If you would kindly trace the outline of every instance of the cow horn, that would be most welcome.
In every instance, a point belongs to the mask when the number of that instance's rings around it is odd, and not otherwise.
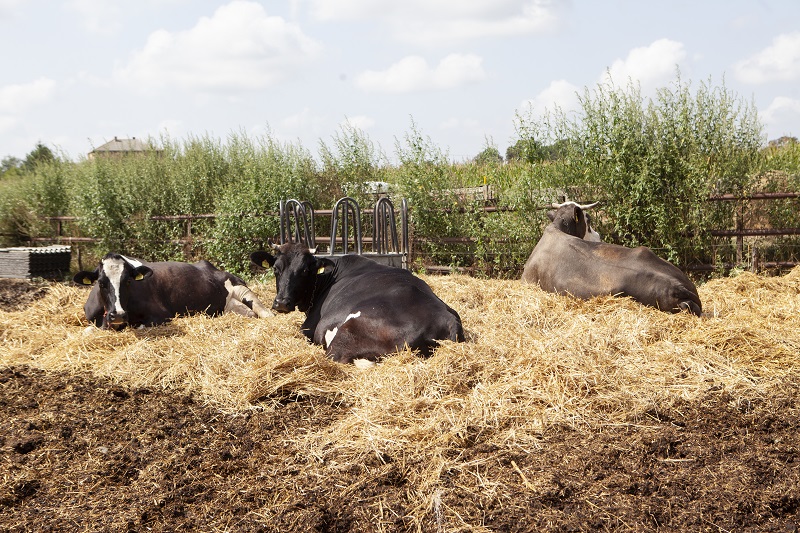
[[[553,208],[558,209],[564,206],[569,205],[575,205],[579,207],[583,210],[589,209],[599,204],[599,201],[590,204],[582,205],[577,203],[573,201],[567,201],[563,203],[553,203],[551,204]]]

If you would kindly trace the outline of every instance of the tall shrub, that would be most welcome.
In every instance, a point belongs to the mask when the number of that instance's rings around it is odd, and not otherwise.
[[[407,199],[411,212],[410,216],[414,237],[429,239],[469,235],[465,230],[466,215],[461,210],[457,195],[453,189],[459,186],[454,183],[446,153],[436,146],[429,137],[423,135],[412,119],[410,131],[405,134],[403,143],[396,141],[395,148],[400,164],[397,174],[397,184],[403,197]],[[437,264],[450,265],[461,265],[464,260],[457,246],[429,241],[420,244],[420,250]]]
[[[226,186],[219,191],[215,207],[216,217],[214,226],[210,230],[206,249],[208,256],[230,271],[244,273],[249,262],[247,258],[250,251],[278,238],[279,231],[278,210],[280,200],[293,198],[317,202],[316,164],[310,153],[299,145],[279,143],[270,134],[256,140],[237,134],[229,137],[227,154],[229,163],[230,180]]]
[[[592,90],[586,89],[580,99],[581,110],[572,120],[563,116],[559,127],[569,136],[565,154],[561,159],[563,175],[595,192],[601,202],[602,226],[609,239],[630,246],[645,245],[655,249],[663,257],[680,264],[711,259],[702,256],[711,241],[707,230],[714,225],[725,224],[731,213],[718,212],[705,201],[711,192],[733,192],[745,189],[759,160],[758,151],[762,143],[761,127],[754,107],[738,98],[724,86],[713,87],[710,82],[701,84],[695,91],[678,76],[670,86],[659,89],[654,98],[643,98],[639,87],[631,82],[624,88],[615,86],[610,78]]]
[[[355,198],[363,207],[375,201],[370,182],[384,182],[388,179],[386,170],[388,163],[386,156],[379,150],[364,132],[348,122],[340,126],[340,131],[333,136],[331,145],[320,140],[319,152],[322,168],[318,176],[318,181],[321,195],[328,201],[324,208],[331,208],[333,203],[344,195]]]

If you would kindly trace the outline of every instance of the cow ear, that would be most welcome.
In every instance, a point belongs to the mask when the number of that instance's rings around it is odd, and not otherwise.
[[[557,211],[556,210],[552,210],[547,212],[547,216],[550,220],[551,222],[555,220],[556,215]]]
[[[335,264],[330,260],[326,258],[318,258],[315,266],[317,275],[330,274],[334,270]]]
[[[250,259],[253,264],[266,269],[272,267],[276,261],[276,257],[272,256],[272,255],[265,251],[257,251],[250,254]]]
[[[134,280],[140,281],[152,275],[152,269],[146,266],[142,265],[135,269]]]
[[[576,236],[581,239],[585,237],[587,229],[586,217],[583,211],[579,206],[575,205],[574,210],[574,220],[575,226],[574,231]]]
[[[79,285],[92,285],[98,278],[98,272],[80,271],[73,276],[73,282]]]

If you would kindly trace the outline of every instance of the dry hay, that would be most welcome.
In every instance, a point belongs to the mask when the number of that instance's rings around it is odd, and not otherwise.
[[[438,295],[461,314],[469,342],[445,344],[427,361],[403,351],[367,372],[326,360],[322,348],[309,344],[300,332],[301,312],[260,320],[236,316],[179,318],[162,327],[116,332],[87,328],[81,308],[89,292],[79,287],[52,285],[48,294],[21,311],[0,312],[0,365],[25,365],[49,371],[90,372],[127,385],[188,392],[223,410],[270,409],[295,399],[337,406],[342,415],[328,427],[297,436],[296,444],[313,457],[333,468],[364,460],[392,458],[420,493],[431,495],[441,472],[458,464],[458,451],[477,441],[502,449],[529,452],[540,446],[542,431],[563,424],[579,430],[642,423],[653,410],[662,410],[717,389],[726,391],[733,402],[768,397],[796,378],[800,360],[800,267],[783,277],[764,277],[746,273],[705,283],[699,289],[707,316],[671,315],[622,299],[598,298],[588,302],[553,295],[516,281],[482,280],[464,276],[424,277]],[[274,298],[274,282],[250,285],[265,302]],[[420,505],[436,503],[427,498]]]

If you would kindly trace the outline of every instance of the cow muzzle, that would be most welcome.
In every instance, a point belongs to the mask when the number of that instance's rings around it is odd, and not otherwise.
[[[286,299],[280,299],[276,297],[273,302],[272,307],[273,310],[280,313],[288,313],[294,311],[295,306]]]
[[[111,311],[106,314],[106,322],[109,327],[113,329],[116,329],[125,325],[128,323],[127,313],[119,313]]]

